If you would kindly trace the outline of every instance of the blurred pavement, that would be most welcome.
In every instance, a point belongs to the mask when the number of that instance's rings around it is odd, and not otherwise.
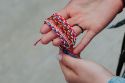
[[[54,47],[53,47],[51,43],[50,44],[46,46],[42,45],[38,45],[35,47],[33,46],[34,42],[42,35],[38,32],[42,24],[42,22],[46,17],[50,16],[53,12],[57,11],[62,8],[67,4],[68,0],[0,0],[0,83],[66,83],[64,79],[63,75],[60,69],[57,58],[58,52],[58,48]],[[125,26],[121,26],[120,28],[114,29],[106,29],[96,36],[93,40],[88,46],[81,54],[82,58],[90,59],[95,61],[98,63],[103,65],[109,69],[115,72],[118,60],[118,55],[119,57],[122,41],[123,35],[125,31]],[[125,19],[125,9],[121,14],[116,17],[116,19],[110,24],[114,24],[121,20]]]

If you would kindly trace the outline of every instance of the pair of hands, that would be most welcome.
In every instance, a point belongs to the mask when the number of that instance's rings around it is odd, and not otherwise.
[[[85,33],[80,43],[75,47],[73,51],[75,54],[79,54],[89,43],[93,38],[94,37],[108,25],[118,13],[122,10],[123,6],[122,0],[83,0],[70,0],[66,7],[57,13],[58,13],[64,17],[68,22],[68,23],[72,25],[77,24],[82,27]],[[62,53],[61,54],[62,58],[60,61],[60,65],[65,77],[68,82],[69,83],[107,83],[107,82],[113,75],[112,73],[107,70],[103,67],[93,62],[85,60],[77,59],[70,57]],[[46,24],[44,24],[41,29],[41,33],[43,34],[43,38],[42,36],[41,41],[43,44],[47,44],[52,41],[54,46],[59,46],[61,43],[60,39],[57,36]],[[73,28],[77,35],[77,36],[80,35],[81,31],[81,30],[78,26],[74,26]]]

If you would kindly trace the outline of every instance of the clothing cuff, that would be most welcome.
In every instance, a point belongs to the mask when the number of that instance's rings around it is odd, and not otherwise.
[[[113,76],[111,80],[110,79],[108,83],[125,83],[125,79],[121,77],[119,77]]]

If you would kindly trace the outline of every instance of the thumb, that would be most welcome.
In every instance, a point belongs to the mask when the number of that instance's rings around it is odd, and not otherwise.
[[[71,57],[65,54],[62,54],[62,60],[61,58],[62,63],[68,67],[69,68],[75,71],[77,71],[77,69],[78,69],[80,65],[79,66],[80,60],[81,59]]]

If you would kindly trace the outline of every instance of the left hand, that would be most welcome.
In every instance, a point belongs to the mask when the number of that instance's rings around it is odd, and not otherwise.
[[[68,83],[108,83],[108,81],[112,78],[113,74],[102,66],[97,64],[93,62],[92,61],[79,59],[73,58],[67,55],[63,54],[59,55],[63,57],[62,58],[60,61],[60,65],[65,78]]]
[[[57,12],[57,13],[65,18],[70,25],[78,24],[83,30],[84,30],[85,34],[82,39],[77,46],[73,49],[73,53],[76,54],[78,54],[82,52],[82,51],[96,35],[104,29],[114,18],[119,12],[122,8],[123,10],[123,5],[122,0],[90,0],[70,0],[68,4],[61,10]],[[43,44],[47,44],[52,41],[53,41],[53,45],[58,46],[62,44],[60,38],[58,38],[56,34],[52,31],[51,30],[45,23],[41,29],[41,33],[43,34],[43,38],[42,36],[41,41]],[[74,26],[73,29],[76,33],[77,37],[81,32],[81,29],[77,26]]]

